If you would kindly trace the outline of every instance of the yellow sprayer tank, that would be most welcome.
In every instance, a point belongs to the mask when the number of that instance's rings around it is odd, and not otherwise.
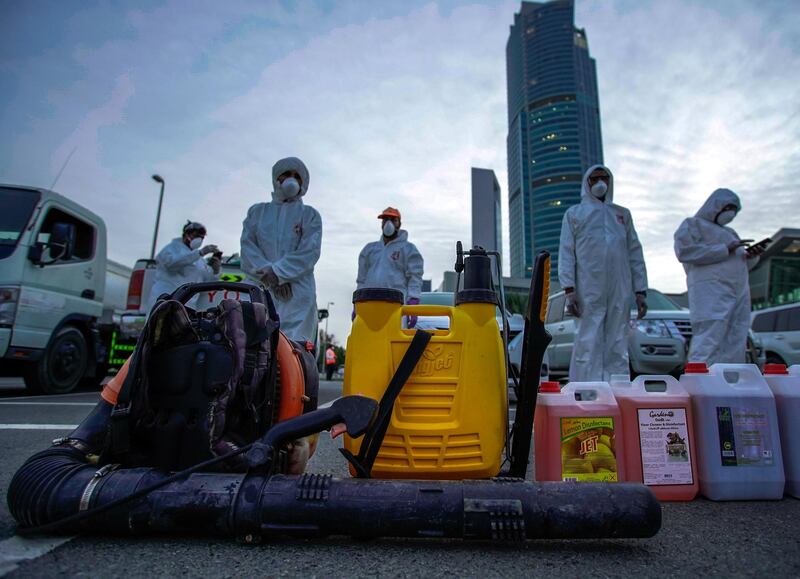
[[[383,289],[361,289],[354,294],[355,317],[348,341],[343,390],[345,395],[359,394],[379,400],[409,346],[415,331],[403,328],[403,316],[448,316],[450,330],[436,330],[414,372],[404,386],[395,404],[390,424],[372,470],[372,477],[379,478],[453,479],[494,477],[499,473],[507,433],[508,415],[508,398],[503,343],[496,318],[496,292],[480,289],[464,290],[456,294],[456,307],[427,305],[404,306],[402,292]],[[354,454],[358,453],[361,440],[345,437],[345,447]]]

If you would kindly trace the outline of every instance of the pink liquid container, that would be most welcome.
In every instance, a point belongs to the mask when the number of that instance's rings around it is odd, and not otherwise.
[[[612,482],[625,481],[625,464],[621,414],[609,383],[601,382],[569,383],[561,390],[557,382],[544,382],[540,387],[534,423],[535,469],[535,479],[539,481]]]
[[[688,363],[679,383],[691,394],[697,455],[697,470],[700,481],[700,493],[712,500],[776,500],[783,497],[785,483],[775,398],[756,365],[746,364],[716,364],[707,369],[704,363]]]
[[[689,394],[673,376],[639,376],[633,381],[612,379],[612,388],[621,412],[625,437],[625,462],[628,482],[646,483],[660,501],[689,501],[695,498],[699,490],[699,480],[697,475],[692,406]]]
[[[800,366],[793,366],[791,372],[782,364],[767,364],[764,369],[764,377],[775,398],[777,410],[782,452],[786,482],[785,493],[800,499]]]

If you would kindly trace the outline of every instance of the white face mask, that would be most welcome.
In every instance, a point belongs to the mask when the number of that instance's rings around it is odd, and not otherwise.
[[[203,238],[194,238],[190,241],[189,246],[192,250],[196,250],[200,248],[203,242]]]
[[[296,196],[300,191],[300,185],[298,181],[293,177],[289,177],[281,183],[279,188],[278,195],[281,199],[286,200],[290,199]]]
[[[395,225],[390,221],[386,221],[383,225],[382,230],[384,236],[388,237],[392,237],[396,230]]]
[[[733,220],[736,215],[736,211],[732,210],[727,210],[720,213],[717,218],[716,221],[718,224],[724,226],[728,224]]]
[[[608,189],[608,187],[605,182],[601,181],[597,181],[591,186],[590,191],[593,196],[599,199],[604,197]]]

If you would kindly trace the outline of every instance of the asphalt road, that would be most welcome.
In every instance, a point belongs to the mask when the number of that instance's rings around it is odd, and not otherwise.
[[[74,538],[37,557],[16,563],[11,559],[21,550],[19,539],[13,538],[14,524],[3,501],[0,510],[0,576],[15,577],[175,577],[301,576],[305,578],[337,576],[431,576],[498,577],[544,575],[575,577],[676,576],[735,576],[800,577],[800,500],[788,498],[778,502],[715,503],[701,499],[688,503],[663,504],[663,529],[655,538],[646,540],[540,541],[519,545],[433,540],[381,540],[366,542],[343,538],[319,540],[284,540],[258,545],[245,545],[217,539],[164,537],[129,539],[98,537]],[[17,380],[4,378],[0,382],[0,492],[4,497],[11,477],[22,462],[34,452],[46,447],[53,438],[69,433],[67,427],[77,424],[97,400],[98,393],[86,392],[62,396],[28,397]],[[336,449],[337,443],[322,435],[319,449],[309,464],[309,471],[347,476],[344,463]],[[321,404],[340,395],[341,382],[321,383]]]

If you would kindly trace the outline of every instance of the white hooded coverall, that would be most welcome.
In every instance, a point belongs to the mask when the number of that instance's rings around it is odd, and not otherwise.
[[[304,204],[301,198],[306,193],[309,183],[309,172],[300,159],[291,157],[277,161],[272,170],[273,186],[272,202],[253,204],[244,220],[241,241],[241,265],[251,282],[260,284],[267,267],[271,267],[281,283],[291,283],[292,296],[288,299],[281,299],[272,293],[280,319],[281,329],[291,340],[315,342],[318,324],[314,267],[320,256],[322,235],[322,223],[320,215],[313,207]],[[284,201],[275,193],[280,187],[277,178],[284,173],[291,170],[297,171],[302,181],[300,191],[294,198]]]
[[[613,374],[629,374],[628,337],[634,293],[647,291],[647,274],[641,246],[629,212],[626,208],[613,204],[613,174],[603,165],[595,165],[587,170],[583,176],[580,203],[569,208],[563,218],[560,241],[558,271],[562,288],[573,287],[582,315],[576,319],[576,333],[570,365],[569,377],[571,381],[608,381]],[[604,169],[610,176],[604,201],[592,196],[587,179],[595,169]]]
[[[419,299],[422,291],[422,281],[424,262],[423,258],[414,244],[408,241],[408,232],[401,229],[396,237],[384,245],[383,239],[367,244],[360,253],[358,262],[357,289],[368,288],[389,288],[403,292],[405,302],[412,298]]]
[[[736,205],[737,211],[742,207],[738,195],[727,189],[716,189],[693,217],[685,219],[674,234],[674,251],[686,271],[692,334],[688,362],[723,363],[744,363],[751,308],[748,271],[758,263],[758,258],[747,259],[745,248],[740,247],[733,253],[729,253],[727,245],[740,239],[732,228],[717,224],[715,220],[726,205]]]
[[[157,265],[154,282],[150,292],[148,312],[152,307],[159,296],[165,293],[171,293],[180,286],[187,283],[196,283],[212,281],[217,278],[212,269],[201,256],[199,249],[191,250],[180,237],[174,239],[163,248],[156,256]],[[197,298],[193,298],[188,305],[192,305]]]

